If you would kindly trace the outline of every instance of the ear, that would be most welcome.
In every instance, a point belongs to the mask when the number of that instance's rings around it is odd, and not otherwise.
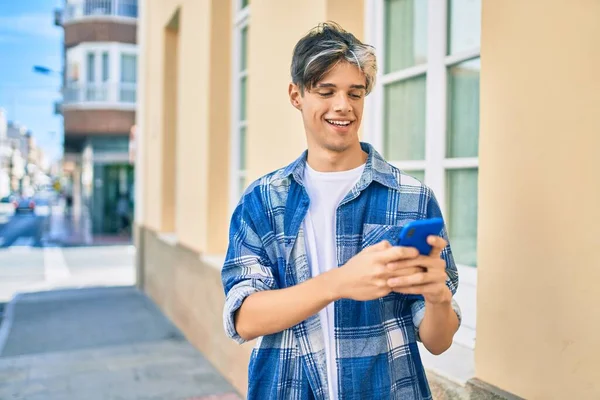
[[[299,87],[295,84],[294,83],[290,83],[289,85],[288,92],[290,100],[290,103],[297,109],[301,111],[302,109],[302,96]]]

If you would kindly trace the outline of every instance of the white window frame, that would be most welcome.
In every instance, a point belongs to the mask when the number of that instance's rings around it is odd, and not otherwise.
[[[446,159],[447,91],[447,80],[448,68],[461,62],[470,60],[480,55],[480,47],[452,55],[447,55],[447,0],[428,0],[428,40],[427,63],[388,74],[379,68],[376,85],[371,95],[367,97],[365,117],[365,140],[370,142],[379,152],[383,152],[384,134],[383,126],[384,116],[384,85],[426,74],[426,111],[425,160],[409,161],[388,160],[394,165],[408,172],[418,170],[425,170],[425,182],[434,192],[444,216],[446,214],[446,171],[456,169],[479,167],[479,157]],[[477,269],[471,266],[457,265],[461,282],[457,295],[463,309],[463,324],[455,336],[454,341],[473,350],[475,343]],[[384,0],[365,0],[365,34],[366,42],[375,45],[379,66],[385,65]]]
[[[246,70],[240,72],[241,60],[241,33],[243,29],[248,27],[250,22],[250,4],[242,9],[242,0],[232,0],[233,12],[232,67],[231,73],[232,81],[231,110],[231,146],[230,153],[231,157],[230,164],[230,211],[234,210],[242,194],[239,188],[239,182],[241,178],[246,178],[247,174],[246,170],[242,170],[240,165],[241,151],[240,147],[241,143],[240,130],[246,128],[246,140],[248,132],[247,113],[248,108],[246,106],[246,120],[241,121],[241,109],[240,105],[241,95],[241,80],[248,77],[248,44],[246,47]],[[246,80],[246,90],[248,90],[248,80]]]
[[[386,74],[381,66],[385,65],[385,14],[385,0],[365,0],[365,10],[366,42],[375,45],[379,68],[376,84],[372,93],[367,97],[365,119],[366,132],[364,137],[381,153],[384,149],[384,85],[420,76],[426,75],[426,109],[425,160],[415,160],[407,161],[389,160],[391,164],[407,172],[418,170],[425,171],[425,182],[434,192],[443,214],[446,215],[446,171],[467,168],[479,169],[479,157],[457,158],[446,158],[447,116],[448,99],[447,94],[447,74],[450,67],[465,61],[471,60],[480,56],[480,46],[457,54],[447,55],[447,36],[448,0],[428,0],[428,38],[427,63]]]
[[[102,85],[107,85],[111,93],[107,101],[96,101],[64,102],[63,107],[67,109],[106,109],[135,110],[136,104],[127,102],[121,102],[119,96],[121,85],[121,55],[132,55],[139,59],[137,44],[131,44],[111,42],[86,42],[67,50],[66,58],[69,69],[71,64],[78,64],[78,68],[79,74],[77,82],[67,82],[67,90],[70,84],[84,86],[90,84],[87,79],[87,58],[89,53],[95,53],[95,84],[99,86]],[[109,59],[108,81],[102,81],[102,53],[108,53]]]

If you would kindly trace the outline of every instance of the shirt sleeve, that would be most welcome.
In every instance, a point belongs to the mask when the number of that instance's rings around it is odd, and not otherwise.
[[[247,297],[256,292],[278,288],[273,271],[273,267],[268,257],[253,220],[257,214],[259,206],[249,198],[250,194],[246,194],[234,212],[231,221],[229,236],[229,245],[221,275],[226,298],[223,313],[224,328],[227,335],[240,344],[246,342],[237,332],[234,319],[236,311],[240,308],[243,302]]]
[[[442,252],[441,257],[446,263],[446,272],[448,277],[446,284],[454,297],[459,283],[457,268],[452,253],[445,224],[440,236],[444,238],[448,244]],[[425,301],[421,299],[414,301],[411,305],[412,316],[416,337],[420,342],[419,329],[425,314]],[[433,192],[429,191],[429,197],[427,205],[427,218],[442,218],[442,214],[438,203]],[[460,307],[453,297],[452,300],[452,306],[458,318],[459,327],[462,321],[462,313]]]

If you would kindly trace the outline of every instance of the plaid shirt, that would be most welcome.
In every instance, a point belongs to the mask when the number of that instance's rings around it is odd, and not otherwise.
[[[224,324],[227,335],[240,343],[244,342],[235,329],[234,314],[248,296],[259,291],[285,288],[309,280],[311,275],[302,223],[309,206],[309,199],[303,186],[303,175],[307,151],[291,165],[260,178],[246,190],[232,217],[228,250],[222,272],[222,280],[226,296],[224,311]],[[425,303],[421,296],[392,293],[382,298],[370,301],[339,300],[335,302],[335,349],[340,399],[403,399],[432,399],[417,345],[418,328],[424,316]],[[441,216],[441,211],[430,189],[386,162],[369,144],[361,143],[362,148],[369,154],[362,177],[337,208],[336,242],[339,267],[364,248],[386,239],[395,245],[402,226],[410,221]],[[257,341],[250,360],[248,399],[329,399],[324,340],[319,318],[316,314],[297,325],[281,332],[261,337]],[[448,286],[454,295],[458,284],[458,274],[449,246],[441,253],[447,264]],[[453,306],[460,320],[460,310],[453,300]],[[447,240],[445,228],[441,234]]]

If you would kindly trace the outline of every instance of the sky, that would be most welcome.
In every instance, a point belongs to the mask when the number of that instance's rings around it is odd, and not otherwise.
[[[62,53],[63,29],[54,25],[54,9],[62,7],[62,0],[0,0],[0,107],[5,109],[8,121],[15,121],[31,130],[37,143],[53,161],[62,156],[63,123],[61,115],[54,115],[54,102],[60,99],[61,78],[59,74],[43,75],[33,72],[34,65],[44,66],[58,72],[62,71]]]

